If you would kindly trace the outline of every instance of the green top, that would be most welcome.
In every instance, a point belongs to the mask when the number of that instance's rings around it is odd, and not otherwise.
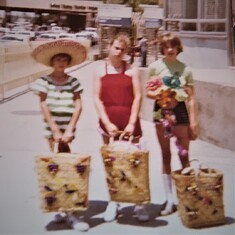
[[[163,77],[166,76],[175,76],[179,78],[181,84],[181,88],[182,87],[186,85],[193,85],[194,83],[193,77],[190,68],[183,63],[178,60],[174,61],[176,62],[169,63],[164,60],[166,59],[160,59],[154,62],[149,65],[149,77],[156,75],[159,76]]]

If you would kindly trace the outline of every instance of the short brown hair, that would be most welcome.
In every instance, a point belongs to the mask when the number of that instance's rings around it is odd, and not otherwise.
[[[120,42],[125,44],[127,51],[130,47],[131,43],[130,39],[128,35],[124,33],[121,33],[117,34],[112,40],[111,38],[110,45],[113,45],[114,41],[116,41],[116,40]]]
[[[56,54],[53,56],[52,57],[50,60],[50,63],[52,66],[54,59],[59,57],[60,58],[66,58],[68,62],[68,66],[71,62],[72,60],[72,58],[69,54],[65,53],[60,53]]]
[[[163,34],[160,39],[160,51],[163,55],[164,53],[164,48],[165,48],[167,43],[170,43],[172,46],[177,48],[177,55],[183,51],[183,46],[181,41],[179,37],[176,35],[169,33],[165,34]]]

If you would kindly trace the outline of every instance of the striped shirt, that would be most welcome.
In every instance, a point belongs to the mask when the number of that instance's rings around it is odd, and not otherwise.
[[[47,94],[46,101],[52,117],[55,122],[59,127],[62,132],[64,132],[71,119],[75,108],[74,103],[74,93],[78,92],[82,92],[83,89],[78,79],[74,77],[69,76],[67,81],[64,84],[60,85],[55,84],[52,79],[48,76],[41,77],[31,84],[31,88],[34,93],[39,95],[40,92]],[[45,127],[45,138],[52,138],[52,133],[50,128],[44,119]]]

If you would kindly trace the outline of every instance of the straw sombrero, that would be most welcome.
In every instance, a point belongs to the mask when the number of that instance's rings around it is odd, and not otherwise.
[[[60,40],[56,40],[46,43],[42,44],[34,49],[31,54],[34,59],[38,62],[45,65],[50,67],[51,58],[55,55],[61,53],[65,53],[70,55],[72,59],[71,62],[68,67],[69,67],[80,64],[86,60],[87,56],[87,52],[86,47],[81,44],[81,43],[71,40],[66,40],[62,39]]]

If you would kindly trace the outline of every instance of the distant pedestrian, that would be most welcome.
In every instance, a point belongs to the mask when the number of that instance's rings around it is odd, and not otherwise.
[[[156,124],[156,132],[161,149],[162,157],[162,172],[165,191],[167,198],[167,202],[165,208],[161,211],[161,215],[166,215],[171,214],[174,210],[174,206],[172,192],[171,163],[170,137],[176,137],[176,145],[178,149],[178,154],[183,168],[189,166],[189,155],[188,153],[190,140],[195,140],[197,137],[197,126],[198,124],[196,115],[194,83],[191,70],[182,62],[177,59],[177,55],[183,51],[183,47],[180,39],[178,36],[171,34],[165,34],[160,39],[160,48],[161,52],[164,56],[164,58],[158,60],[149,65],[149,73],[150,79],[147,85],[147,96],[150,98],[155,100],[154,109],[154,120]]]
[[[109,51],[108,58],[103,61],[95,71],[94,78],[94,89],[93,93],[95,106],[97,110],[99,117],[100,131],[102,135],[104,144],[108,144],[110,137],[118,138],[118,134],[121,130],[127,137],[134,136],[133,142],[138,144],[142,133],[139,115],[142,97],[141,85],[138,68],[131,67],[131,65],[124,61],[123,58],[130,46],[130,39],[126,35],[120,34],[115,37],[111,42],[109,46]],[[119,204],[110,200],[104,215],[104,220],[108,222],[114,220],[117,216]],[[138,220],[143,221],[149,220],[149,215],[144,206],[140,205],[135,206],[135,211]]]
[[[140,67],[146,67],[147,65],[147,53],[148,47],[147,38],[144,36],[140,37],[136,40],[138,40],[137,45],[137,47],[141,48],[140,49]]]
[[[54,150],[55,143],[62,143],[62,152],[69,152],[70,150],[68,143],[71,143],[75,136],[74,135],[77,123],[79,119],[82,109],[81,94],[83,89],[78,79],[69,75],[65,71],[66,68],[82,63],[86,59],[87,55],[86,48],[79,43],[68,40],[58,40],[43,44],[37,47],[32,53],[33,58],[38,62],[53,68],[53,72],[48,75],[43,76],[36,80],[31,86],[32,90],[39,96],[40,102],[40,106],[43,116],[45,124],[45,136],[48,141],[52,153]],[[78,220],[70,213],[68,219],[73,222],[73,228],[80,230],[86,230],[90,227],[87,223]],[[58,214],[54,217],[57,222],[67,218],[64,214]]]

